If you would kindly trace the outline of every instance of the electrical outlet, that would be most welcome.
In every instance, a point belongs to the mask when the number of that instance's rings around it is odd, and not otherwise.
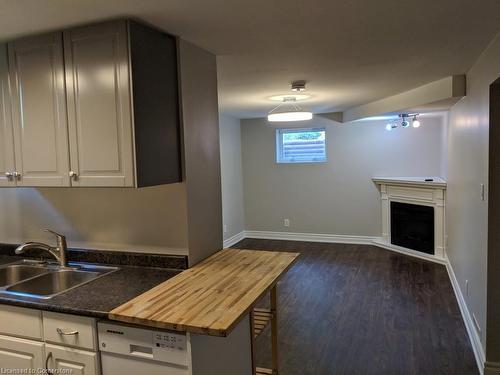
[[[224,233],[227,233],[227,224],[226,226],[224,223],[223,228]]]
[[[289,227],[290,225],[290,220],[287,218],[285,218],[283,222],[285,227]]]
[[[469,283],[467,279],[465,282],[466,296],[469,296]]]
[[[485,201],[485,186],[482,182],[480,185],[480,197],[482,201]]]

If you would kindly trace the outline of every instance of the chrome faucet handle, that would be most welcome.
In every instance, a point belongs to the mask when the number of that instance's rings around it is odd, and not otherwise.
[[[59,238],[65,238],[65,236],[54,231],[50,229],[46,229],[48,228],[44,229],[44,231],[52,234]]]
[[[55,235],[56,236],[60,236],[64,237],[64,236],[50,229],[47,228],[42,231],[47,232]]]
[[[56,258],[58,260],[61,267],[66,268],[68,267],[67,254],[67,243],[66,238],[65,236],[54,231],[49,229],[44,229],[44,231],[52,234],[56,236],[57,238],[57,247],[51,249],[50,251]]]
[[[54,231],[50,229],[44,229],[44,231],[52,234],[56,236],[57,238],[58,247],[62,247],[66,248],[66,238],[65,236]]]

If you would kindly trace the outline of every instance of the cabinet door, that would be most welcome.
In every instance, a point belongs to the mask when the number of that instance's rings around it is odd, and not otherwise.
[[[0,336],[0,370],[23,369],[37,370],[44,368],[44,344],[40,342],[29,340],[6,336]]]
[[[45,346],[47,364],[47,368],[55,370],[69,370],[72,375],[100,375],[100,366],[98,353],[59,346],[47,344]],[[64,373],[60,371],[55,373]]]
[[[64,32],[65,59],[71,159],[71,170],[74,174],[72,186],[135,186],[131,106],[130,81],[127,29],[126,22],[122,21],[82,27]]]
[[[9,65],[11,81],[13,108],[13,123],[15,147],[15,163],[19,174],[17,186],[69,186],[69,159],[63,57],[61,33],[52,33],[17,40],[9,44]]]
[[[14,162],[14,147],[12,131],[12,123],[10,97],[9,79],[8,74],[7,49],[6,45],[0,44],[0,186],[15,186],[16,182],[14,178],[15,167]]]

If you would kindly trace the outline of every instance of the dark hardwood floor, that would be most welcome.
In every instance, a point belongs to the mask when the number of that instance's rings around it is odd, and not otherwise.
[[[441,265],[412,258],[372,246],[245,239],[233,248],[301,252],[300,258],[278,285],[279,311],[280,375],[361,375],[365,374],[402,375],[410,374],[427,375],[445,374],[456,375],[474,375],[478,373],[473,353],[445,267]],[[270,330],[268,326],[265,332],[257,339],[256,348],[257,365],[270,368]]]

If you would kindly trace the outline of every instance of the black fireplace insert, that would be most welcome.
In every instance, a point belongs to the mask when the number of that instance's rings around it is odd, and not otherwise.
[[[391,243],[395,245],[415,250],[429,254],[434,254],[434,208],[428,206],[411,204],[396,202],[391,202]]]

